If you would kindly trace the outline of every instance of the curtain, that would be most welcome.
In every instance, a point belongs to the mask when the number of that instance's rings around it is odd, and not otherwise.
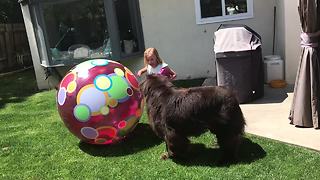
[[[319,0],[299,0],[299,5],[298,10],[300,18],[302,32],[300,38],[301,36],[301,56],[297,72],[294,89],[293,99],[289,117],[290,123],[299,127],[312,127],[319,130],[319,113],[320,83],[319,84],[320,79],[319,48],[320,26],[319,19],[320,19],[319,12]]]

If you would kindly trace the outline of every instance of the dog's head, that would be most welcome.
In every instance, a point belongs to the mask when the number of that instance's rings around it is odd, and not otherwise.
[[[139,86],[142,93],[144,97],[145,97],[151,93],[151,91],[153,91],[157,89],[161,89],[168,88],[172,87],[173,85],[168,79],[166,76],[158,75],[147,75],[145,79],[145,80],[142,81]]]

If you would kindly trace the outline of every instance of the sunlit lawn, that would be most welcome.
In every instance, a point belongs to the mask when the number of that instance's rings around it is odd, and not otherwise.
[[[38,92],[36,88],[33,70],[20,73],[0,78],[0,131],[1,135],[0,142],[0,179],[131,179],[309,179],[319,179],[320,175],[319,167],[320,159],[320,153],[318,152],[247,134],[240,150],[240,158],[239,163],[226,166],[217,166],[215,162],[220,156],[213,136],[207,133],[197,138],[192,138],[194,155],[185,161],[160,160],[160,155],[165,149],[164,143],[157,138],[149,128],[145,114],[141,117],[141,122],[129,137],[121,143],[113,146],[99,146],[82,143],[67,130],[60,118],[56,109],[55,90]]]

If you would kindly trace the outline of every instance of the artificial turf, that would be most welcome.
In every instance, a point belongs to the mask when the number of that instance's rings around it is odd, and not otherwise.
[[[56,90],[37,92],[33,69],[12,75],[0,77],[0,161],[0,179],[135,179],[309,179],[318,179],[320,175],[318,168],[320,160],[320,153],[315,151],[248,134],[247,133],[240,149],[239,163],[222,166],[217,166],[216,162],[220,154],[213,135],[207,133],[192,139],[193,154],[189,159],[181,161],[165,160],[160,160],[160,155],[165,149],[165,144],[153,134],[147,123],[147,117],[144,113],[138,125],[128,138],[118,144],[104,146],[92,145],[81,142],[67,130],[59,116],[56,106]]]

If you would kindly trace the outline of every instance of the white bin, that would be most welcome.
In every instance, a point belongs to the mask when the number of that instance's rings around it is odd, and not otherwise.
[[[270,83],[271,80],[284,80],[283,65],[283,61],[279,55],[269,55],[264,57],[264,82],[266,83]]]

